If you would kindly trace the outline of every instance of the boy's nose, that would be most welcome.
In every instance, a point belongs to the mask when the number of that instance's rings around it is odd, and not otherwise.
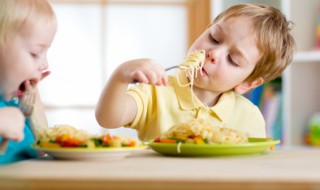
[[[47,59],[44,59],[39,68],[39,70],[44,71],[42,70],[47,70],[48,68],[48,63]]]
[[[215,63],[216,59],[215,61],[216,58],[214,50],[212,50],[208,52],[207,55],[207,59],[209,59],[211,63]]]
[[[220,47],[221,48],[215,48],[208,51],[207,52],[207,59],[209,59],[211,63],[216,63],[225,56],[222,56],[226,53],[225,52],[224,48]]]

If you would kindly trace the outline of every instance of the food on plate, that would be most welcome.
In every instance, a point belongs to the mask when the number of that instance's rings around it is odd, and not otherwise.
[[[173,126],[158,138],[154,140],[154,142],[169,143],[176,143],[197,144],[236,144],[248,142],[248,138],[246,134],[231,128],[221,127],[215,126],[206,120],[202,119],[195,119],[188,122],[183,123],[179,124]]]
[[[72,126],[68,125],[58,125],[47,129],[44,133],[39,136],[40,137],[37,143],[40,147],[45,148],[49,148],[72,147],[85,147],[89,148],[104,147],[135,147],[140,146],[140,142],[136,138],[120,136],[113,136],[108,133],[103,135],[94,135],[90,134],[83,130],[79,130]]]

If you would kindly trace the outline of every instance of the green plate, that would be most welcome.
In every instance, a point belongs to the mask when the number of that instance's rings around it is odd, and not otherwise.
[[[192,144],[180,144],[180,147],[178,147],[178,144],[158,143],[149,143],[150,148],[159,153],[168,156],[182,156],[199,157],[222,156],[244,155],[251,154],[258,154],[269,150],[270,146],[272,146],[280,143],[280,140],[278,140],[267,138],[249,138],[249,142],[240,144],[206,144],[202,145]]]

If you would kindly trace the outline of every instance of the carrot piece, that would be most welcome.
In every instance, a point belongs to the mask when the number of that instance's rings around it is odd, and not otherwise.
[[[270,151],[273,151],[275,147],[274,145],[271,145],[269,148]]]
[[[108,133],[106,134],[102,137],[102,145],[109,145],[109,144],[112,139],[111,135]]]
[[[68,134],[64,134],[59,136],[55,139],[55,142],[59,143],[59,144],[64,142],[68,140],[70,137]]]
[[[128,145],[129,147],[133,147],[136,146],[136,142],[135,141],[131,141]]]
[[[159,142],[166,143],[177,143],[177,140],[173,139],[168,139],[164,138],[159,140],[161,141]]]

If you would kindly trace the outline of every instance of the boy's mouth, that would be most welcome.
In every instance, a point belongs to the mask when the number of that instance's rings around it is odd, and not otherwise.
[[[203,66],[201,71],[202,73],[202,75],[207,75],[207,73],[204,68]]]

